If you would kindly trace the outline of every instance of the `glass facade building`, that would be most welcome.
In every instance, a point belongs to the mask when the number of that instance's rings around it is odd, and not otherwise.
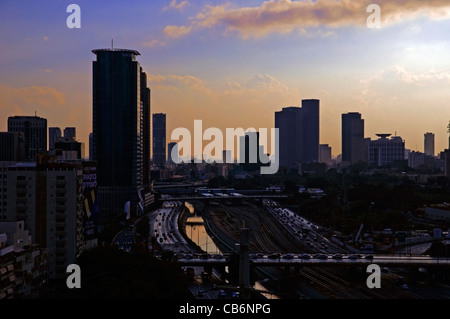
[[[144,158],[144,145],[149,144],[150,128],[150,123],[144,123],[145,115],[150,113],[150,91],[141,82],[146,76],[136,58],[140,53],[134,50],[116,49],[99,49],[91,51],[97,56],[97,60],[93,62],[93,134],[92,138],[93,146],[93,160],[97,161],[98,165],[97,171],[99,191],[99,202],[100,210],[106,210],[110,212],[123,212],[125,203],[130,200],[132,210],[137,209],[137,191],[144,187],[144,173],[145,162],[150,160]],[[122,196],[117,196],[119,192]]]

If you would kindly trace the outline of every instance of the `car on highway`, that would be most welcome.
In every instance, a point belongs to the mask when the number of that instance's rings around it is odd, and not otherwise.
[[[273,253],[267,256],[269,257],[267,258],[271,259],[275,259],[280,258],[280,254],[278,253]]]
[[[304,254],[300,254],[299,257],[299,258],[303,259],[307,259],[311,258],[311,255],[306,253],[302,253]]]
[[[324,254],[317,254],[316,253],[315,258],[320,259],[328,259],[328,256]]]
[[[364,257],[366,260],[371,260],[375,257],[372,255],[368,255]]]
[[[292,254],[286,254],[281,257],[284,259],[293,259],[294,257],[294,255]]]
[[[342,259],[343,258],[342,254],[338,253],[335,254],[331,257],[334,259]]]

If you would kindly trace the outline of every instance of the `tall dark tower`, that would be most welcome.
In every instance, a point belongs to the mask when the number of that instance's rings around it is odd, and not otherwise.
[[[279,158],[281,166],[289,166],[295,163],[310,163],[319,161],[319,119],[319,110],[320,100],[302,100],[302,107],[288,107],[284,108],[280,111],[275,113],[275,127],[279,129]]]
[[[320,124],[320,101],[316,99],[311,99],[307,100],[302,100],[302,115],[303,119],[302,123],[303,147],[302,154],[300,162],[305,163],[318,162],[319,158]]]
[[[150,186],[150,179],[151,157],[151,90],[147,86],[147,75],[141,67],[141,77],[140,81],[141,89],[141,97],[143,117],[142,129],[143,147],[143,179],[144,187],[148,189]]]
[[[302,118],[302,109],[298,107],[287,107],[275,113],[275,128],[279,128],[279,160],[281,166],[289,166],[300,161],[300,153],[303,146],[302,135],[300,130]]]
[[[126,202],[130,202],[131,211],[136,213],[138,205],[138,198],[137,191],[143,188],[145,179],[144,174],[145,159],[144,154],[146,150],[144,144],[149,138],[148,134],[149,126],[145,121],[149,114],[150,102],[149,91],[141,81],[145,78],[136,57],[141,54],[134,50],[120,49],[100,49],[91,51],[96,54],[97,60],[93,62],[93,159],[97,161],[98,195],[100,214],[115,213],[123,213]]]
[[[360,161],[368,162],[367,154],[366,146],[364,140],[364,119],[361,118],[361,114],[353,112],[353,113],[342,114],[342,161],[351,164],[355,164]]]
[[[166,114],[162,113],[153,114],[153,163],[157,165],[162,166],[166,163]]]

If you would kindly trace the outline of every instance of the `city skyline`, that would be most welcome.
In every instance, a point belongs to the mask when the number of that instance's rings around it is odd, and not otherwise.
[[[82,19],[81,29],[68,29],[66,25],[66,5],[48,1],[24,5],[5,0],[0,6],[0,18],[4,26],[0,38],[5,48],[0,54],[0,112],[3,118],[18,115],[36,115],[48,119],[48,127],[77,127],[77,139],[87,143],[92,129],[92,83],[91,74],[92,48],[110,47],[114,38],[114,47],[139,50],[141,64],[148,73],[149,87],[152,91],[152,113],[167,113],[167,143],[172,131],[178,127],[192,128],[194,119],[202,119],[206,127],[274,128],[274,112],[284,107],[299,106],[302,99],[314,98],[321,101],[320,126],[320,143],[331,145],[334,157],[341,152],[341,113],[360,112],[366,121],[366,137],[374,138],[377,133],[396,133],[404,138],[408,149],[422,151],[424,132],[434,132],[436,153],[448,147],[446,94],[450,75],[450,62],[445,57],[450,45],[444,34],[450,23],[448,5],[443,0],[421,3],[410,1],[383,6],[387,1],[377,1],[381,8],[382,26],[379,30],[366,27],[368,1],[361,1],[349,10],[342,0],[342,8],[334,1],[319,1],[312,3],[297,1],[254,1],[245,3],[231,2],[208,5],[206,1],[155,1],[111,2],[107,5],[78,1]],[[282,24],[276,22],[283,16],[275,11],[296,13],[305,20],[299,21],[287,14]],[[312,9],[318,10],[317,21],[306,20]],[[266,14],[267,19],[249,19],[259,14]],[[331,17],[329,13],[337,10],[343,17]],[[0,131],[7,131],[5,120],[0,122]]]

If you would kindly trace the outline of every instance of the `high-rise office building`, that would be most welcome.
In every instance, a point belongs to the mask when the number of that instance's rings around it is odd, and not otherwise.
[[[396,136],[389,138],[392,134],[376,134],[380,138],[377,140],[371,140],[369,143],[368,159],[369,165],[380,166],[378,167],[394,164],[395,161],[405,160],[405,142],[400,136]]]
[[[148,188],[150,187],[151,151],[151,143],[152,145],[151,136],[151,91],[148,87],[147,80],[147,75],[141,67],[140,71],[141,75],[140,83],[141,87],[141,94],[142,116],[143,123],[142,124],[142,128],[143,160],[143,179],[144,187]]]
[[[168,163],[171,165],[175,164],[174,159],[172,156],[172,152],[176,152],[178,155],[178,144],[174,142],[172,142],[168,144],[168,154],[167,159],[168,157]]]
[[[164,165],[166,161],[166,114],[161,113],[153,114],[153,163],[159,165]]]
[[[131,212],[138,212],[138,191],[144,187],[144,138],[149,136],[143,131],[149,127],[144,124],[145,107],[149,92],[143,88],[141,81],[144,77],[143,72],[136,58],[140,53],[134,50],[120,49],[100,49],[91,51],[96,54],[97,60],[93,62],[93,158],[98,164],[97,172],[98,180],[98,200],[100,212],[102,216],[106,213],[124,213],[125,205],[130,202]]]
[[[59,127],[49,127],[49,146],[49,150],[54,150],[56,141],[57,141],[62,137],[61,130]]]
[[[424,153],[427,155],[431,156],[435,156],[435,134],[433,133],[425,133],[424,138]]]
[[[318,162],[319,153],[320,133],[320,101],[316,99],[309,99],[307,100],[302,100],[303,124],[304,129],[302,131],[304,142],[304,149],[302,153],[304,155],[301,161],[303,163],[307,163]]]
[[[319,122],[320,100],[302,100],[302,107],[288,107],[284,108],[280,111],[275,113],[275,127],[279,129],[279,158],[281,166],[288,166],[297,163],[305,163],[318,162],[319,158],[319,140],[320,136],[319,129]]]
[[[345,114],[342,114],[342,162],[348,164],[354,164],[360,161],[367,162],[365,147],[364,136],[364,121],[361,117],[361,113],[349,113]]]
[[[64,130],[64,138],[69,139],[76,140],[76,128],[74,127],[66,127]]]
[[[320,144],[319,147],[319,162],[327,164],[329,167],[332,163],[332,148],[327,144]]]
[[[0,161],[23,161],[25,156],[24,139],[23,133],[19,132],[0,132]]]
[[[260,136],[259,132],[246,132],[245,135],[240,137],[239,142],[239,158],[240,164],[244,170],[249,171],[253,171],[260,170],[261,166],[263,166],[260,155],[264,153],[264,148],[260,143]]]
[[[47,151],[47,120],[43,118],[36,116],[16,116],[8,118],[8,132],[22,132],[24,137],[25,161],[36,161],[38,153],[45,152]]]

